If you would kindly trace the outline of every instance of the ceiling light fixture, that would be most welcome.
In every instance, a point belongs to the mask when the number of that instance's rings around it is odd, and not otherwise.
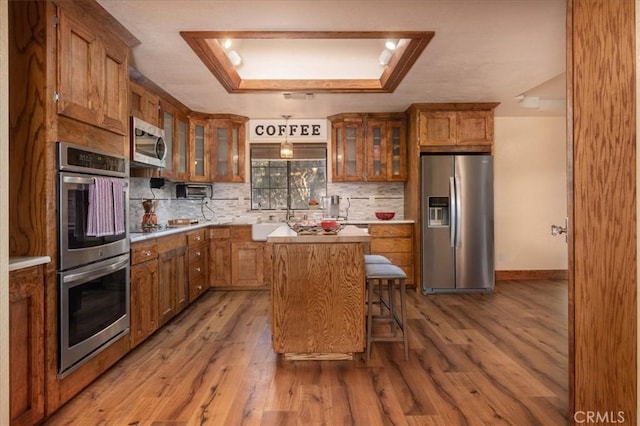
[[[220,45],[226,50],[230,48],[232,44],[232,40],[227,38],[228,39],[219,40]]]
[[[280,147],[280,157],[284,159],[293,159],[293,145],[288,141],[287,136],[289,131],[288,126],[288,121],[291,116],[289,115],[284,115],[282,116],[285,120],[285,139],[282,143]]]
[[[387,40],[385,43],[385,47],[390,50],[392,51],[395,50],[398,45],[398,41],[396,40]]]
[[[292,92],[285,92],[287,93],[283,93],[284,99],[289,100],[313,100],[315,97],[314,93]]]
[[[235,50],[231,50],[226,53],[228,58],[234,67],[238,67],[242,62],[242,58]]]
[[[388,49],[384,49],[381,53],[379,57],[379,61],[380,65],[387,66],[393,55],[392,51]]]

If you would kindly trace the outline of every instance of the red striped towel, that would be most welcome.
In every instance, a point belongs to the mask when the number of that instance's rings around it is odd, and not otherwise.
[[[113,235],[124,233],[124,217],[123,192],[124,182],[119,179],[94,177],[94,184],[89,186],[89,199],[87,225],[87,236],[93,236],[97,237]]]

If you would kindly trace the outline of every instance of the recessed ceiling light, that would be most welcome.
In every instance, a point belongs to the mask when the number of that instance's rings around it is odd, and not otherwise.
[[[397,45],[397,41],[391,40],[387,40],[385,43],[385,47],[390,50],[392,51],[396,49]]]
[[[234,50],[227,51],[227,55],[230,61],[233,65],[237,67],[238,66],[242,63],[242,59],[238,53]]]
[[[393,54],[391,50],[385,49],[380,53],[379,60],[380,65],[386,66],[389,62]]]

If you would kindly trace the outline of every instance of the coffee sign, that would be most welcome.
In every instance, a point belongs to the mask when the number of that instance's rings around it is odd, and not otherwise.
[[[286,137],[289,142],[327,142],[327,119],[290,119],[286,121],[283,119],[277,119],[273,120],[266,119],[262,120],[249,120],[249,142],[282,142]]]

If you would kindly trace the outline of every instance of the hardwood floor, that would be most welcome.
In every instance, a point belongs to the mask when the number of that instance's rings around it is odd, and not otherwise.
[[[410,290],[408,298],[410,345],[409,362],[403,359],[402,343],[374,343],[371,362],[366,366],[359,356],[356,361],[284,361],[271,351],[269,293],[262,291],[211,291],[118,363],[48,420],[47,425],[298,425],[562,425],[568,423],[567,334],[567,281],[500,281],[493,295],[424,295]]]

